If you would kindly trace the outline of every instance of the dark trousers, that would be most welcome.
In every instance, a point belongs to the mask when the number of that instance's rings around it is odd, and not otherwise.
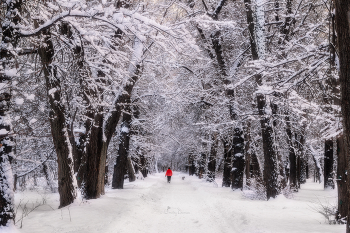
[[[167,176],[167,181],[169,184],[171,180],[171,176]]]

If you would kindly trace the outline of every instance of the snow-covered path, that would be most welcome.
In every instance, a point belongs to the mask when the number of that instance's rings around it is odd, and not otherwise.
[[[336,233],[345,232],[345,225],[329,225],[325,223],[324,218],[313,210],[313,205],[310,201],[319,199],[332,202],[336,200],[336,190],[323,191],[319,184],[311,183],[306,184],[304,189],[295,195],[293,199],[287,199],[280,195],[276,200],[264,201],[250,200],[243,197],[240,191],[233,192],[228,188],[215,187],[211,184],[197,178],[186,176],[185,180],[180,179],[185,174],[175,173],[170,184],[167,183],[163,173],[151,175],[144,180],[138,180],[132,183],[126,183],[124,190],[108,190],[102,198],[85,202],[75,203],[68,208],[57,210],[58,200],[58,195],[32,193],[16,194],[17,203],[22,199],[22,203],[40,202],[44,198],[48,204],[41,206],[29,214],[23,221],[23,227],[19,232],[28,233],[69,233],[135,233],[139,232],[146,233],[180,233],[184,232],[197,233],[229,233],[241,232],[256,233],[292,233],[324,233]],[[19,208],[18,216],[22,213]]]
[[[151,187],[148,192],[141,194],[140,199],[134,207],[129,213],[120,217],[126,222],[115,222],[108,230],[119,229],[117,232],[187,232],[188,230],[196,232],[213,232],[214,228],[216,232],[227,232],[228,229],[234,229],[239,230],[232,218],[223,215],[220,205],[212,200],[207,193],[201,192],[195,187],[191,183],[188,179],[183,180],[178,176],[175,175],[171,183],[167,184],[165,179],[158,179],[156,183]],[[138,224],[134,223],[135,219]]]

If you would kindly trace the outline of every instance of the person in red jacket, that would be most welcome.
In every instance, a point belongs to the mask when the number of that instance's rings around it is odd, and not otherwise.
[[[166,172],[165,176],[167,176],[167,182],[170,183],[172,174],[172,170],[170,168],[170,166]]]

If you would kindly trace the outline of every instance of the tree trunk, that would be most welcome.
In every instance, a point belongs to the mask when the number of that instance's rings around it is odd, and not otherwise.
[[[274,146],[274,142],[273,131],[271,123],[271,118],[266,115],[265,108],[267,107],[266,103],[265,96],[261,94],[257,94],[257,101],[258,105],[259,113],[262,119],[260,120],[262,131],[263,150],[264,156],[264,166],[263,177],[267,195],[267,199],[268,201],[271,197],[275,198],[279,192],[278,189],[278,182],[277,161],[276,152]]]
[[[106,161],[106,142],[103,141],[103,115],[97,112],[96,112],[92,121],[91,127],[88,134],[87,139],[88,143],[86,146],[83,157],[84,169],[80,168],[84,171],[83,178],[83,193],[85,198],[90,199],[94,199],[100,197],[100,195],[104,194],[104,176]]]
[[[253,151],[253,154],[250,149],[251,145],[251,137],[250,133],[251,123],[249,119],[246,123],[245,130],[245,136],[244,134],[245,140],[245,172],[247,181],[247,185],[251,185],[250,184],[249,180],[251,179],[260,178],[261,176],[260,168],[258,160],[256,155]]]
[[[243,188],[243,179],[245,159],[244,156],[244,143],[243,132],[241,128],[234,128],[235,134],[233,141],[232,150],[230,150],[230,161],[233,152],[234,170],[230,171],[231,174],[227,173],[229,164],[224,163],[224,179],[226,183],[227,182],[232,183],[232,189]],[[211,49],[207,49],[210,58],[214,60],[214,64],[221,76],[224,85],[226,85],[226,89],[225,93],[229,101],[228,108],[229,106],[230,116],[232,120],[237,120],[237,114],[234,107],[234,90],[227,87],[233,82],[227,79],[227,74],[226,65],[222,48],[221,44],[222,38],[220,30],[217,30],[211,34]],[[211,16],[214,20],[218,20],[218,16],[226,0],[222,0]],[[204,43],[209,44],[205,37],[202,29],[198,25],[197,28]],[[231,186],[227,183],[222,185],[226,187]],[[214,50],[214,54],[210,51]],[[230,168],[233,167],[231,163]],[[229,178],[225,176],[232,176]]]
[[[245,164],[244,153],[244,144],[243,131],[242,131],[238,128],[236,128],[234,133],[233,140],[232,145],[233,143],[233,149],[232,162],[233,160],[232,169],[232,178],[231,176],[232,185],[231,187],[233,190],[238,189],[242,189],[243,187],[243,177]]]
[[[15,68],[14,63],[15,58],[12,52],[6,49],[11,48],[16,49],[18,38],[18,36],[13,28],[18,24],[20,19],[19,13],[21,12],[22,0],[10,0],[2,3],[3,7],[2,12],[3,17],[1,22],[2,32],[0,56],[0,81],[2,88],[0,95],[0,132],[1,130],[0,139],[0,227],[12,225],[14,223],[15,217],[14,207],[13,178],[11,162],[13,158],[12,141],[12,137],[9,135],[13,133],[11,127],[8,123],[10,120],[8,114],[12,95],[10,87],[12,77],[6,76],[6,71],[10,69]]]
[[[279,183],[279,188],[277,189],[281,190],[284,189],[287,185],[287,179],[285,169],[285,165],[283,160],[282,162],[282,154],[278,151],[280,150],[276,150],[276,163],[278,163]],[[277,104],[275,99],[283,97],[282,96],[282,94],[278,92],[274,92],[273,96],[275,97],[272,103],[270,104],[272,112],[272,117],[273,119],[272,124],[275,129],[277,126],[277,122],[279,114],[278,110],[279,110],[278,104]],[[278,140],[278,136],[275,131],[274,134],[274,136],[275,140]]]
[[[211,149],[209,157],[208,166],[208,177],[210,182],[214,180],[216,180],[215,179],[216,161],[218,145],[218,138],[217,133],[214,133],[213,136],[211,145]]]
[[[139,39],[135,38],[134,43],[134,53],[131,59],[131,63],[129,67],[130,76],[129,81],[124,88],[124,93],[117,97],[114,103],[115,109],[111,111],[108,118],[104,123],[100,108],[90,112],[91,116],[90,119],[93,119],[93,123],[88,122],[87,124],[89,129],[91,127],[90,132],[87,137],[89,142],[85,149],[86,153],[83,157],[84,161],[82,163],[85,168],[81,170],[84,171],[83,178],[84,185],[83,190],[85,197],[89,199],[93,198],[97,198],[104,193],[104,184],[105,168],[107,156],[107,150],[111,139],[114,133],[125,104],[130,97],[133,87],[138,79],[141,66],[141,57],[143,54],[143,45]],[[90,90],[90,95],[98,97],[98,90]]]
[[[218,64],[218,67],[223,78],[227,76],[226,70],[226,67],[222,49],[221,42],[221,35],[220,31],[217,31],[211,35],[212,47],[215,52],[217,64]]]
[[[42,163],[42,168],[46,181],[47,185],[50,189],[53,194],[55,192],[53,184],[51,172],[48,166],[46,160],[45,162],[44,158],[40,158],[40,159]]]
[[[140,169],[139,170],[140,164],[139,166],[140,162],[139,163],[140,158],[138,157],[132,157],[131,159],[134,165],[135,174],[139,174],[138,173]],[[135,150],[137,151],[140,149],[138,148]]]
[[[298,148],[298,169],[297,176],[298,186],[300,189],[300,185],[306,183],[306,177],[307,163],[304,152],[305,140],[304,135],[303,137],[304,132],[301,132],[303,133],[299,135],[297,143],[296,148]],[[297,139],[297,134],[296,137]]]
[[[320,181],[318,182],[321,183],[321,168],[320,161],[318,161],[318,159],[314,156],[316,155],[312,154],[312,157],[315,164],[314,180],[314,182]]]
[[[203,177],[206,173],[207,164],[206,163],[206,157],[207,157],[206,153],[201,153],[199,162],[198,173],[199,179],[202,179]],[[204,144],[206,148],[206,143],[204,143]]]
[[[324,165],[324,188],[330,187],[334,188],[333,179],[333,140],[326,140],[325,143]]]
[[[224,150],[224,165],[223,178],[222,187],[230,187],[232,181],[231,180],[232,159],[232,144],[226,139],[223,140]]]
[[[245,150],[245,168],[246,184],[249,185],[250,185],[251,171],[251,149],[250,151],[251,143],[251,136],[250,134],[251,122],[248,118],[244,127],[244,133],[245,147],[244,152]]]
[[[261,93],[257,93],[257,102],[258,112],[261,118],[260,122],[261,124],[263,145],[264,161],[264,183],[266,188],[267,196],[268,201],[271,197],[275,198],[278,193],[278,182],[277,161],[277,157],[276,152],[274,146],[274,139],[273,134],[272,123],[270,117],[266,113],[266,109],[269,107],[266,103],[266,96]],[[258,0],[255,13],[252,8],[251,0],[244,0],[246,9],[248,28],[250,34],[250,38],[252,55],[253,60],[258,60],[264,58],[265,51],[264,24],[265,21],[264,16],[264,5],[262,1]],[[262,85],[262,77],[259,73],[255,77],[258,86]],[[254,15],[256,16],[254,20]]]
[[[282,25],[281,28],[281,34],[285,35],[284,36],[283,41],[281,40],[278,42],[281,43],[285,40],[289,40],[290,33],[292,29],[291,27],[293,22],[292,13],[292,0],[286,0],[286,9],[287,9],[285,21]]]
[[[134,53],[131,59],[131,63],[129,66],[130,78],[130,82],[126,85],[125,89],[125,93],[121,95],[118,99],[116,103],[116,110],[120,111],[124,111],[123,115],[123,119],[119,148],[118,152],[117,163],[114,168],[114,172],[113,176],[112,187],[115,188],[122,189],[124,181],[124,175],[126,172],[130,138],[131,116],[131,106],[130,108],[131,100],[131,93],[134,86],[140,75],[141,69],[141,57],[143,53],[143,44],[139,39],[135,37],[133,47]],[[110,127],[115,128],[118,121],[121,113],[113,112],[108,120],[106,124],[108,126],[104,129],[109,130],[105,133],[108,139],[113,135],[114,131],[111,131]],[[142,169],[143,176],[147,178],[147,172]],[[123,132],[123,127],[127,131]],[[141,163],[144,162],[141,158]]]
[[[194,154],[190,153],[188,159],[189,175],[189,176],[193,176],[195,173],[195,167],[193,155]]]
[[[127,161],[128,166],[128,170],[129,182],[134,182],[136,179],[134,166],[132,160],[130,156],[128,156]]]
[[[60,34],[67,37],[68,41],[72,44],[73,49],[73,61],[76,68],[76,74],[80,82],[81,88],[79,95],[87,105],[85,112],[87,119],[93,119],[95,117],[91,113],[93,111],[89,96],[88,95],[93,91],[89,88],[89,84],[87,84],[86,77],[90,77],[91,75],[90,67],[85,63],[84,56],[84,51],[83,46],[76,41],[80,41],[73,37],[72,27],[66,22],[61,22],[59,26],[60,26]],[[70,116],[71,120],[69,128],[68,126],[68,131],[70,142],[72,147],[74,163],[74,172],[76,175],[77,183],[79,188],[83,188],[81,186],[86,169],[86,163],[82,163],[83,158],[85,155],[85,148],[88,143],[87,142],[88,136],[87,132],[76,132],[80,135],[76,135],[74,132],[73,125],[77,111],[77,109],[72,117]],[[84,124],[86,131],[90,131],[90,120],[87,120]],[[77,145],[74,137],[78,136],[79,143]]]
[[[250,40],[252,57],[253,60],[258,60],[259,58],[256,40],[255,37],[255,21],[254,19],[252,5],[251,0],[244,0],[246,10],[248,27],[249,32],[250,36]]]
[[[339,60],[340,72],[339,72],[341,88],[341,106],[342,110],[344,131],[345,145],[350,146],[350,82],[350,16],[349,18],[350,10],[350,2],[347,0],[335,0],[335,20],[337,35],[337,40]],[[347,196],[349,196],[350,184],[350,176],[347,177],[348,192]],[[347,221],[346,233],[350,233],[350,221]],[[349,160],[348,158],[347,170],[350,171]],[[348,216],[350,216],[350,205],[348,205]],[[348,150],[346,150],[347,156],[348,157]]]
[[[286,118],[285,116],[286,122],[286,130],[288,143],[289,157],[289,182],[291,190],[297,191],[298,190],[297,175],[297,164],[296,157],[293,140],[293,134],[291,129],[291,125],[288,112],[287,114],[286,112]]]
[[[122,120],[119,144],[118,154],[116,164],[114,167],[113,179],[112,184],[112,188],[117,189],[123,189],[124,179],[124,177],[126,173],[127,164],[128,160],[128,154],[130,137],[131,115],[130,102],[130,98],[126,101],[126,105],[124,107],[123,119]]]
[[[141,172],[144,178],[148,177],[147,176],[148,171],[147,170],[147,163],[146,159],[144,155],[141,155],[140,158],[141,168]]]
[[[76,181],[74,175],[74,171],[73,156],[69,139],[66,119],[65,109],[61,99],[61,85],[60,80],[57,76],[56,71],[51,64],[54,54],[54,49],[49,29],[42,32],[45,42],[45,46],[39,47],[38,51],[41,61],[46,82],[46,86],[50,109],[49,117],[51,126],[51,132],[57,156],[58,168],[58,189],[60,196],[60,204],[59,209],[74,202],[76,195]]]
[[[250,169],[251,173],[249,174],[251,174],[251,178],[255,178],[255,179],[259,178],[260,180],[261,176],[261,171],[259,162],[255,153],[253,153],[251,154]]]
[[[348,159],[346,151],[346,147],[343,135],[342,135],[337,138],[337,176],[338,198],[338,210],[339,214],[338,219],[344,218],[347,216],[347,212],[349,203],[349,199],[347,196],[347,169]]]

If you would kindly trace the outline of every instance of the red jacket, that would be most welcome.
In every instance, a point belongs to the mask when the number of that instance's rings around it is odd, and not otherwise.
[[[172,176],[172,170],[170,169],[169,168],[166,172],[165,176]]]

